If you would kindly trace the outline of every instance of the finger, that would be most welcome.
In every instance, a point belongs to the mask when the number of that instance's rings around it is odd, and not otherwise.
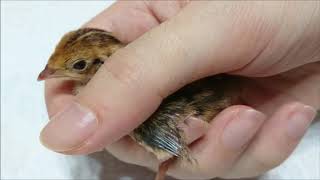
[[[121,41],[126,43],[130,42],[134,40],[138,37],[152,28],[158,25],[162,22],[173,16],[183,8],[187,3],[187,1],[160,1],[156,2],[142,1],[137,1],[127,2],[119,1],[110,7],[99,14],[83,26],[109,30],[116,37]]]
[[[164,98],[184,85],[192,81],[206,76],[238,69],[249,62],[255,54],[259,52],[259,48],[264,48],[261,44],[266,35],[257,32],[255,28],[240,25],[235,32],[232,27],[240,19],[236,16],[241,8],[235,8],[231,15],[223,16],[230,12],[225,9],[221,11],[220,6],[216,7],[220,15],[212,16],[212,6],[208,7],[210,2],[193,2],[188,5],[177,15],[117,52],[101,67],[97,73],[75,99],[71,110],[65,111],[54,118],[44,129],[42,133],[42,138],[48,147],[60,152],[89,153],[101,148],[114,142],[130,132],[150,116],[156,109]],[[77,133],[61,132],[58,127],[62,125],[66,127],[64,121],[68,121],[70,126],[79,128]],[[59,133],[69,137],[68,139],[57,138]],[[232,4],[227,3],[222,5],[233,8]],[[232,54],[225,47],[236,50]],[[81,135],[82,143],[77,135],[82,133],[87,135]],[[242,31],[250,31],[243,35]],[[85,129],[81,126],[91,126]],[[77,141],[72,140],[73,136]],[[192,19],[192,25],[189,24]],[[218,27],[213,29],[209,27]]]
[[[130,137],[126,136],[107,147],[106,146],[106,150],[112,154],[115,157],[121,161],[128,163],[146,167],[153,169],[156,169],[159,163],[157,159],[153,154],[149,152]]]
[[[291,154],[303,136],[311,122],[314,118],[316,113],[314,109],[301,103],[290,103],[280,108],[265,124],[257,136],[236,164],[224,178],[230,178],[251,177],[256,176],[279,165],[281,163]]]
[[[246,104],[249,104],[259,110],[260,108],[265,113],[271,115],[278,110],[278,108],[284,104],[294,101],[300,102],[313,107],[316,109],[320,109],[320,84],[316,82],[320,82],[320,75],[319,71],[320,67],[320,62],[316,63],[311,63],[284,73],[280,74],[276,76],[264,78],[252,78],[242,87],[246,88],[242,91],[242,99],[244,99]]]
[[[191,145],[191,156],[198,162],[195,164],[179,161],[171,166],[170,166],[168,174],[180,179],[207,179],[217,177],[230,169],[234,162],[238,159],[239,155],[243,152],[247,145],[262,125],[265,119],[265,115],[247,106],[232,106],[221,112],[214,120],[207,134],[203,138]]]
[[[84,26],[104,29],[111,32],[119,39],[124,42],[129,42],[135,39],[153,27],[158,25],[159,23],[156,17],[157,13],[152,14],[152,7],[148,8],[148,4],[141,1],[126,3],[128,2],[118,2],[114,4],[109,8],[105,10],[90,21],[84,25]],[[74,98],[71,94],[72,94],[73,83],[70,81],[66,81],[58,79],[51,79],[46,81],[45,87],[46,97],[46,102],[48,113],[50,118],[55,114],[63,110],[69,106]],[[43,143],[46,144],[46,138],[41,137]]]
[[[96,16],[84,25],[86,27],[97,28],[106,30],[110,32],[121,41],[127,43],[132,41],[147,31],[156,26],[160,23],[156,17],[153,14],[144,1],[138,1],[126,2],[120,1],[115,3],[105,10]]]
[[[183,130],[185,136],[185,140],[187,144],[189,144],[201,137],[207,132],[209,128],[209,124],[206,122],[200,119],[193,117],[189,117],[191,118],[187,118],[185,121],[178,125],[181,130]]]
[[[112,34],[118,39],[124,42],[128,42],[132,41],[147,31],[154,27],[158,25],[159,23],[156,17],[157,13],[153,14],[152,11],[152,7],[148,8],[148,3],[144,3],[143,1],[123,2],[122,1],[115,3],[105,10],[93,18],[83,26],[88,27],[103,29],[113,33]],[[64,108],[66,104],[70,104],[69,101],[73,97],[69,95],[72,93],[73,83],[70,81],[67,82],[63,80],[59,79],[51,79],[46,81],[46,100],[49,116],[51,116]]]
[[[45,81],[45,100],[49,117],[49,118],[53,116],[53,115],[66,108],[66,106],[70,104],[74,100],[74,96],[71,96],[72,91],[73,87],[74,87],[73,82],[59,79],[49,79]]]
[[[156,156],[147,151],[146,149],[139,145],[126,135],[118,141],[105,148],[109,151],[109,152],[120,160],[125,162],[142,166],[150,168],[156,170],[160,162],[156,157]],[[180,124],[180,129],[183,130],[187,144],[191,143],[202,136],[206,133],[209,127],[207,123],[202,120],[195,118],[188,118],[185,122]]]

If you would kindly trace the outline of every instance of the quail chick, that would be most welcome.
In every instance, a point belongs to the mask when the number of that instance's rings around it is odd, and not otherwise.
[[[237,81],[234,77],[226,75],[216,75],[218,76],[209,77],[199,80],[187,85],[165,99],[163,101],[159,107],[146,121],[133,131],[130,135],[133,139],[147,150],[152,153],[160,160],[168,159],[170,157],[174,157],[188,160],[192,160],[188,153],[188,148],[184,138],[183,130],[179,129],[178,124],[190,117],[195,117],[203,120],[209,122],[221,111],[225,108],[238,102],[238,95],[239,89],[235,89]],[[74,89],[75,95],[79,90],[79,88],[85,85],[93,76],[102,64],[117,50],[126,46],[109,33],[103,30],[91,28],[83,28],[68,33],[62,37],[55,50],[51,56],[45,68],[39,75],[38,80],[42,80],[50,78],[64,78],[75,81],[76,85]],[[163,174],[158,176],[158,179],[162,179],[167,168],[165,162],[160,170]]]

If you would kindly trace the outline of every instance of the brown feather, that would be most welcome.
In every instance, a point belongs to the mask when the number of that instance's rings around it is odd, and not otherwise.
[[[190,117],[195,117],[203,120],[209,122],[220,112],[227,107],[239,102],[238,95],[241,91],[237,78],[229,75],[217,75],[219,76],[208,77],[197,81],[187,85],[165,99],[157,110],[143,123],[130,134],[132,138],[150,152],[156,155],[159,160],[167,159],[173,156],[182,159],[186,159],[192,162],[192,157],[189,157],[189,153],[188,147],[185,141],[183,131],[179,129],[178,124]],[[125,45],[116,39],[109,33],[102,30],[89,28],[85,28],[74,31],[68,33],[62,38],[48,62],[48,68],[55,72],[59,72],[61,77],[72,79],[78,82],[75,88],[75,94],[79,91],[81,87],[85,85],[96,72],[104,61],[118,49]],[[88,65],[85,70],[79,72],[69,67],[80,59],[84,59]],[[167,169],[169,165],[159,167]],[[162,173],[163,169],[159,169]]]

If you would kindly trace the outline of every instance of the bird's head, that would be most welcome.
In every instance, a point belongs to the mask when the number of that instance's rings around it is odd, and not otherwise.
[[[77,81],[83,82],[87,82],[93,76],[104,61],[110,56],[118,49],[124,46],[123,44],[116,39],[109,33],[105,31],[98,29],[88,28],[85,28],[70,32],[64,35],[56,47],[54,52],[49,59],[47,64],[44,70],[40,73],[38,77],[38,81],[47,79],[52,78],[64,78]]]

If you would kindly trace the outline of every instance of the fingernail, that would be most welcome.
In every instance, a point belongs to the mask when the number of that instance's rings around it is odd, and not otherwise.
[[[294,139],[298,140],[302,138],[309,126],[312,121],[315,117],[316,113],[315,109],[309,106],[304,106],[303,109],[302,109],[291,114],[291,115],[289,118],[290,123],[289,121],[287,128],[287,132],[288,136]]]
[[[230,149],[235,150],[237,151],[242,149],[250,140],[255,134],[258,129],[259,129],[265,118],[265,115],[257,111],[252,109],[249,109],[244,111],[240,111],[236,114],[234,119],[227,125],[222,136],[222,140],[225,146]]]
[[[50,121],[41,132],[40,139],[43,145],[52,150],[59,152],[67,151],[72,150],[78,148],[94,133],[98,126],[98,123],[94,114],[87,108],[83,107],[77,103],[72,103],[71,105],[61,112],[53,116]]]

